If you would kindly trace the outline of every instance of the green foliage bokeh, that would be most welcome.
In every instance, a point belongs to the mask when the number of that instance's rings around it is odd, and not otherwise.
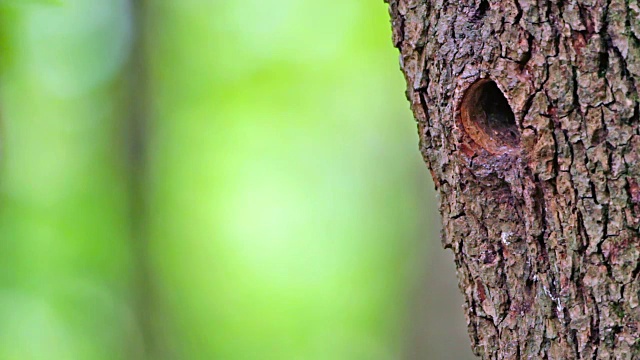
[[[0,214],[0,259],[0,359],[399,359],[403,350],[411,284],[422,251],[426,218],[422,209],[430,198],[426,172],[417,151],[417,138],[406,100],[396,52],[391,46],[386,5],[365,0],[349,1],[147,1],[137,14],[127,0],[65,0],[56,6],[33,4],[3,6],[2,144],[3,150]],[[131,122],[143,123],[143,153],[131,155]]]

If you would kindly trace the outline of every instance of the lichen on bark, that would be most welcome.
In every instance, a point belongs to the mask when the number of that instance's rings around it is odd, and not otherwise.
[[[400,62],[407,84],[407,96],[419,127],[420,150],[432,174],[439,196],[443,230],[442,243],[454,253],[473,352],[485,359],[640,359],[640,120],[637,85],[640,81],[640,6],[636,0],[519,0],[505,1],[389,0],[394,45],[400,50]],[[464,99],[468,89],[484,79],[494,81],[513,111],[517,140],[505,151],[496,151],[486,124],[477,131],[463,123]]]

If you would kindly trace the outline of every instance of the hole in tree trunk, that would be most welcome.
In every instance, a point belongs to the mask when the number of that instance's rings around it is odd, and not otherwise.
[[[489,79],[482,79],[470,86],[463,97],[460,108],[461,121],[465,131],[474,142],[492,154],[500,154],[519,147],[520,137],[513,112],[507,100],[495,82]]]

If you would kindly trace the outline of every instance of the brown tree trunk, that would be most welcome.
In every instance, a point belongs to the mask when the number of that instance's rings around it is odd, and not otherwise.
[[[637,84],[640,84],[640,6],[636,0],[595,0],[573,1],[523,0],[503,1],[389,0],[394,43],[401,51],[401,66],[408,84],[407,95],[418,124],[421,151],[430,169],[440,197],[444,246],[454,251],[460,287],[465,297],[469,332],[474,352],[486,359],[640,359],[640,265],[640,129]]]

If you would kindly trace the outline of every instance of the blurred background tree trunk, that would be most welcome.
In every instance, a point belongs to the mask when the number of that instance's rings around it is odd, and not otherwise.
[[[407,81],[407,96],[418,124],[421,152],[430,169],[440,197],[444,246],[454,252],[460,288],[464,294],[468,328],[474,353],[486,359],[619,359],[640,357],[639,264],[640,186],[638,95],[636,85],[640,79],[640,26],[637,2],[615,1],[464,1],[389,0],[394,43],[401,51],[401,66]]]

